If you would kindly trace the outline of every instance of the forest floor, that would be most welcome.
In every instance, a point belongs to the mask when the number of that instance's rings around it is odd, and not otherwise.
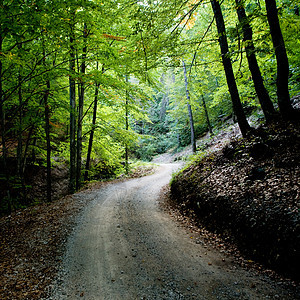
[[[170,208],[179,211],[181,215],[191,218],[198,228],[205,228],[216,233],[229,243],[234,243],[249,261],[242,262],[245,266],[253,264],[253,260],[258,261],[265,265],[299,281],[300,255],[299,251],[300,243],[300,151],[300,124],[287,124],[277,123],[267,127],[263,126],[258,127],[253,135],[247,139],[237,137],[233,139],[221,138],[217,144],[206,144],[208,152],[204,157],[200,155],[173,180],[169,200]],[[223,144],[219,150],[218,144]]]
[[[106,183],[93,183],[81,192],[52,203],[31,207],[0,219],[0,291],[1,299],[42,299],[50,295],[50,299],[221,299],[300,299],[299,283],[282,277],[245,257],[234,246],[225,241],[221,237],[198,226],[191,217],[182,215],[182,211],[169,202],[167,186],[161,195],[158,190],[170,180],[171,171],[175,166],[163,167],[158,173],[146,177],[129,180],[121,179]],[[230,138],[236,134],[236,128],[233,124],[231,130],[223,131],[217,136],[200,140],[198,147],[216,151],[229,144]],[[176,161],[189,154],[189,149],[177,155],[168,154],[159,161]],[[100,273],[103,286],[102,295],[98,295],[97,284],[94,280]],[[78,274],[88,273],[86,268],[94,270],[84,283]],[[86,240],[84,236],[99,235],[99,239]],[[139,177],[144,175],[141,169],[132,177]],[[79,257],[74,254],[78,251],[74,245],[80,243]],[[101,255],[100,259],[95,252],[86,252],[96,248]],[[131,295],[127,293],[127,285],[132,286]],[[145,173],[150,174],[153,170],[147,169]],[[106,201],[108,193],[111,201]],[[97,258],[102,264],[96,263]],[[148,196],[153,195],[152,200]]]
[[[293,282],[279,278],[272,278],[265,272],[241,267],[233,255],[225,251],[221,241],[217,236],[200,232],[187,221],[180,222],[174,213],[162,209],[166,194],[161,189],[170,181],[172,172],[180,166],[179,164],[165,164],[158,167],[155,173],[145,177],[115,182],[93,187],[55,203],[22,212],[10,218],[11,234],[5,243],[11,245],[1,255],[7,254],[5,265],[1,264],[1,299],[129,299],[275,299],[300,299],[299,289]]]
[[[103,182],[93,182],[86,185],[81,192],[72,195],[68,195],[50,203],[44,203],[13,212],[11,215],[0,217],[0,299],[41,299],[42,296],[47,294],[48,288],[58,271],[65,248],[64,247],[68,237],[76,225],[78,217],[83,210],[94,198],[90,191],[100,189],[107,185],[126,180],[125,177],[111,181]],[[152,174],[157,166],[142,165],[135,168],[130,174],[130,178],[138,178]],[[67,173],[66,169],[61,169],[57,177],[61,178],[58,188],[60,194],[66,187],[65,178],[60,173]],[[38,189],[43,189],[44,182],[37,184],[36,190],[41,194]]]

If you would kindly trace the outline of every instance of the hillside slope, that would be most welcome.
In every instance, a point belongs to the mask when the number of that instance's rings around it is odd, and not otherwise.
[[[175,176],[171,184],[171,196],[184,215],[195,214],[198,223],[212,231],[220,233],[228,237],[235,242],[244,254],[272,268],[280,271],[294,278],[299,280],[300,255],[299,251],[300,247],[300,132],[299,125],[284,128],[277,124],[270,128],[262,127],[256,130],[255,137],[245,140],[240,138],[233,140],[220,150],[212,153],[205,157],[201,156],[193,163]]]

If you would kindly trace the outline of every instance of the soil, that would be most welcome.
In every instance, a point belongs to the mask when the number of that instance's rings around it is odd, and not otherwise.
[[[77,217],[85,206],[93,199],[92,195],[85,191],[72,196],[68,196],[52,203],[39,205],[22,210],[0,219],[0,291],[1,299],[39,299],[47,293],[48,287],[51,283],[60,266],[62,256],[65,250],[64,246],[68,237],[76,223]],[[84,194],[84,197],[79,196]]]
[[[300,229],[299,225],[300,219],[299,209],[300,205],[300,127],[294,124],[273,124],[268,127],[264,126],[257,128],[254,135],[247,139],[235,138],[228,142],[221,150],[211,151],[209,155],[199,158],[176,177],[173,181],[171,188],[171,195],[178,208],[183,215],[192,216],[199,225],[219,234],[237,245],[244,255],[292,278],[299,281],[300,253]]]

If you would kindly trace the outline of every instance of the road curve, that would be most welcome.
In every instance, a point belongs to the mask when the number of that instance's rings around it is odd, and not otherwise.
[[[275,283],[248,271],[239,268],[218,252],[196,243],[191,239],[187,232],[158,207],[157,202],[161,188],[169,182],[172,173],[179,165],[166,164],[160,166],[155,174],[142,178],[129,180],[125,182],[112,184],[93,192],[95,199],[85,210],[79,222],[67,244],[67,251],[62,264],[62,268],[54,286],[53,292],[49,299],[110,299],[114,300],[139,299],[274,299],[292,299],[289,292]],[[83,193],[78,197],[84,197]]]

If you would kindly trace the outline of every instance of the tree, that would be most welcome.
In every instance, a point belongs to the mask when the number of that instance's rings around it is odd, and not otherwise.
[[[74,47],[75,41],[75,11],[71,7],[70,16],[71,17],[69,39],[70,43],[69,48],[70,46],[69,53],[69,88],[70,110],[70,178],[69,189],[72,194],[75,191],[76,185],[76,142],[75,138],[76,126],[76,93],[75,78],[74,80],[75,72],[75,45]]]
[[[51,167],[51,148],[50,127],[50,111],[49,104],[48,100],[50,91],[50,80],[48,77],[46,80],[46,87],[44,93],[43,99],[44,105],[44,110],[45,128],[46,140],[47,156],[46,160],[47,168],[46,166],[47,172],[47,202],[51,202],[52,196],[52,188]],[[43,38],[43,53],[44,59],[43,64],[46,68],[46,56],[45,43]]]
[[[50,82],[48,79],[46,83],[46,88],[44,96],[44,102],[45,112],[44,110],[45,118],[45,131],[46,135],[47,155],[47,202],[51,202],[52,197],[51,195],[52,189],[51,168],[51,149],[50,128],[50,112],[48,100],[49,95],[50,91]]]
[[[277,77],[276,81],[278,102],[280,112],[284,119],[292,119],[295,115],[294,110],[291,104],[290,99],[288,83],[289,77],[289,64],[284,41],[282,33],[279,22],[277,9],[275,0],[265,0],[267,12],[267,16],[274,49],[277,63]]]
[[[85,88],[84,77],[86,70],[87,47],[87,42],[88,32],[86,23],[84,23],[83,34],[83,43],[84,43],[81,62],[80,71],[80,75],[82,76],[81,80],[79,84],[79,88],[78,95],[79,93],[78,109],[78,113],[77,136],[77,154],[76,158],[77,162],[76,167],[76,187],[77,191],[80,188],[81,184],[81,176],[82,154],[82,133],[83,111],[84,104]]]
[[[187,102],[188,111],[190,124],[191,140],[192,149],[193,153],[196,153],[196,145],[195,134],[193,116],[192,111],[190,103],[190,96],[188,88],[187,74],[185,65],[184,60],[182,60],[183,68],[184,72],[185,86]]]
[[[94,102],[93,109],[92,126],[90,132],[88,147],[87,154],[85,170],[84,180],[87,181],[89,177],[90,163],[92,149],[94,137],[94,135],[96,127],[97,109],[98,103],[99,88],[100,84],[97,82],[95,82]],[[96,65],[97,64],[96,68],[98,71],[99,65],[99,64],[97,61]],[[103,73],[104,69],[102,66],[102,71]]]
[[[259,68],[258,63],[256,58],[255,49],[252,36],[253,35],[251,26],[245,12],[243,0],[236,0],[236,9],[238,17],[243,33],[243,39],[244,43],[249,67],[252,77],[254,84],[255,90],[264,113],[265,117],[268,122],[274,120],[276,113],[273,104],[265,87],[261,73]]]
[[[128,131],[129,129],[129,95],[127,87],[126,88],[125,105],[125,130]],[[129,156],[129,152],[128,145],[125,141],[125,171],[127,175],[129,172],[129,160],[128,162]],[[128,76],[126,73],[125,78],[126,83],[128,83]]]
[[[11,213],[11,206],[10,191],[9,174],[7,166],[7,157],[6,136],[6,129],[5,122],[6,124],[5,112],[5,108],[3,90],[3,66],[1,57],[2,55],[2,48],[4,36],[4,32],[2,32],[2,25],[1,23],[0,36],[0,89],[0,108],[1,130],[1,138],[2,152],[3,166],[5,182],[5,187],[7,195],[8,208],[8,212]],[[0,1],[0,7],[2,7],[4,1]],[[2,204],[0,200],[0,205],[4,205]]]
[[[211,0],[211,3],[217,25],[219,46],[221,50],[222,60],[225,72],[228,87],[231,97],[234,112],[236,116],[242,135],[245,136],[249,133],[250,129],[251,129],[249,124],[244,113],[236,83],[232,67],[228,45],[227,40],[224,21],[223,16],[221,9],[220,4],[217,0]]]

